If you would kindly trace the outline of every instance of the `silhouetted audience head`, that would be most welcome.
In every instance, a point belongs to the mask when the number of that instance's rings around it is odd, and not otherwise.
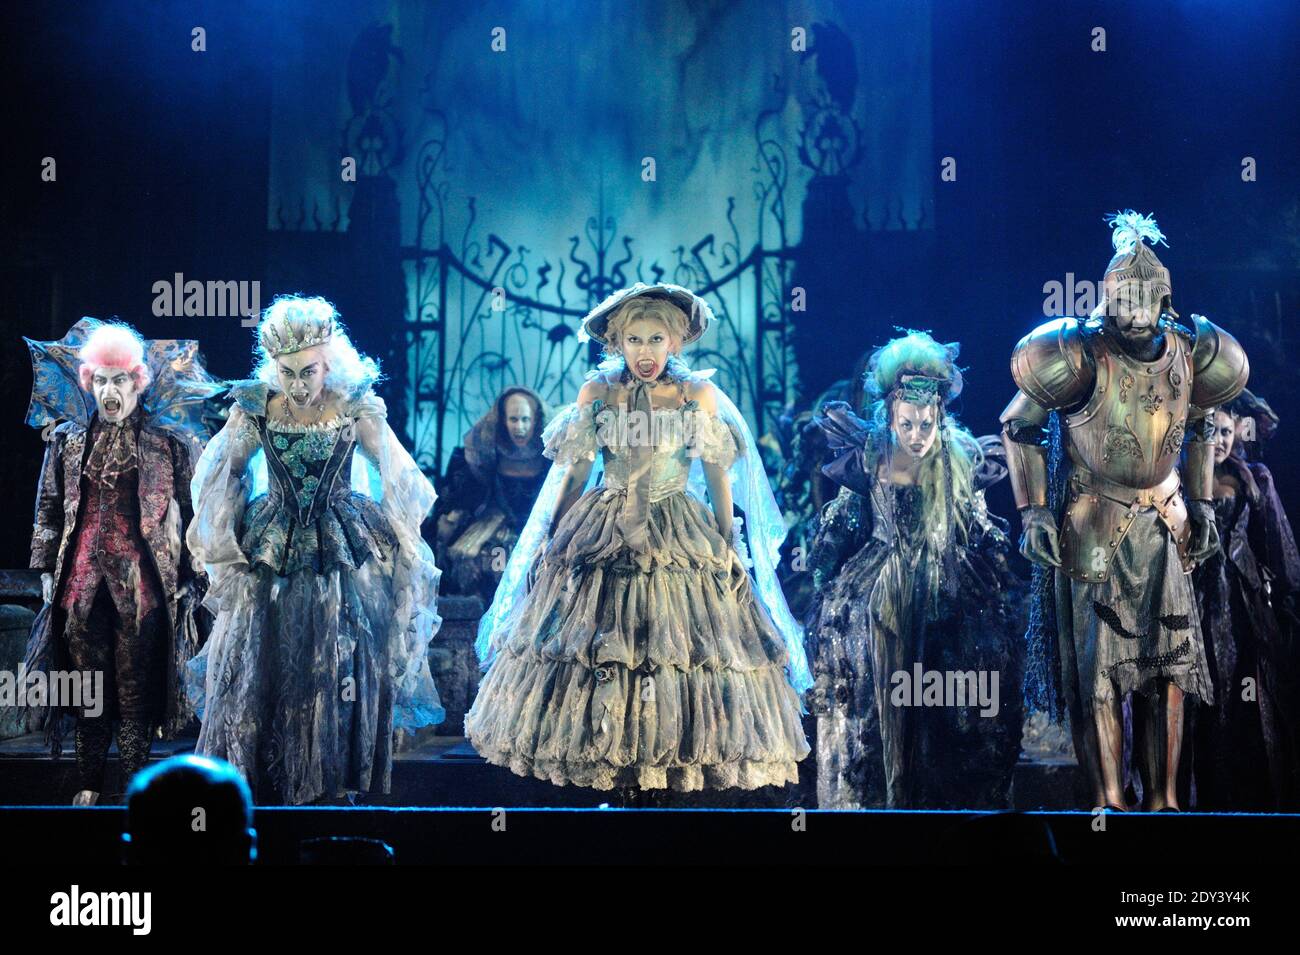
[[[128,817],[126,831],[123,835],[124,862],[131,865],[247,865],[256,859],[256,832],[253,826],[252,797],[247,783],[231,765],[219,759],[192,755],[172,757],[136,775],[127,792]]]

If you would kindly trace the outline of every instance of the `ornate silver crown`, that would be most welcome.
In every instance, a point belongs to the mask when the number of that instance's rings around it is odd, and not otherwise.
[[[299,322],[301,331],[296,335],[291,325],[287,320],[278,317],[264,322],[259,331],[260,343],[272,358],[301,351],[307,348],[330,342],[335,329],[335,323],[332,318],[326,319],[308,318]]]

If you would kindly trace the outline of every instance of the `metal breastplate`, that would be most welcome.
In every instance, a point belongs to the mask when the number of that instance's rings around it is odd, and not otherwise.
[[[1190,531],[1176,467],[1181,449],[1190,405],[1191,352],[1177,334],[1167,333],[1165,353],[1152,362],[1141,362],[1121,352],[1102,334],[1091,341],[1097,376],[1093,393],[1085,408],[1066,417],[1063,431],[1073,466],[1061,542],[1063,568],[1075,580],[1097,582],[1108,578],[1111,561],[1140,510],[1154,508],[1177,544],[1184,571],[1191,570],[1187,555]]]
[[[1126,355],[1101,334],[1093,338],[1091,344],[1097,374],[1092,397],[1083,409],[1065,418],[1069,454],[1074,463],[1107,480],[1132,488],[1151,488],[1166,480],[1176,465],[1181,450],[1190,400],[1192,371],[1189,351],[1178,334],[1167,333],[1165,353],[1153,362],[1141,362]]]

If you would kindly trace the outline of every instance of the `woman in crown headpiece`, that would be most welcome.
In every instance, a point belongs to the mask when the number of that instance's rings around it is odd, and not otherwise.
[[[773,572],[785,529],[748,427],[722,391],[682,362],[679,349],[701,337],[712,315],[706,302],[681,286],[637,284],[612,295],[586,316],[583,330],[604,345],[609,359],[586,381],[575,404],[557,413],[544,435],[545,454],[555,462],[480,628],[479,653],[488,668],[466,722],[466,736],[489,762],[560,785],[649,790],[753,789],[797,781],[797,763],[810,751],[802,729],[798,694],[810,684],[800,629],[789,613]],[[743,511],[748,547],[733,513],[733,502]]]
[[[444,716],[427,662],[428,646],[440,623],[435,607],[439,572],[419,527],[435,503],[434,489],[388,427],[384,403],[371,391],[379,368],[352,345],[330,303],[319,297],[281,296],[265,311],[257,332],[258,365],[254,380],[234,384],[230,418],[199,460],[193,484],[195,515],[186,539],[212,580],[208,598],[217,613],[213,635],[191,666],[190,692],[201,708],[202,726],[197,752],[227,759],[246,775],[260,801],[300,804],[390,790],[393,731],[438,723]]]
[[[819,420],[834,458],[822,471],[841,486],[836,498],[825,506],[810,556],[816,596],[810,616],[809,643],[816,681],[811,707],[817,716],[818,799],[820,808],[963,808],[1004,806],[1021,736],[1020,660],[1010,595],[1017,587],[1005,561],[1008,541],[999,521],[987,512],[983,489],[1007,473],[986,455],[982,445],[946,408],[962,389],[956,344],[940,344],[925,332],[910,332],[874,352],[864,377],[870,405],[863,420],[844,402],[827,403]],[[948,674],[974,674],[974,684],[963,678],[963,699],[948,699]]]

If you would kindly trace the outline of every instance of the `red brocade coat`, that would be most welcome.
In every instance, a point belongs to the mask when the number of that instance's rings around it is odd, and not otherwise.
[[[160,602],[166,611],[168,634],[175,634],[178,623],[177,593],[179,585],[194,578],[183,534],[192,514],[190,491],[193,455],[182,439],[145,423],[139,428],[137,444],[136,497],[139,513],[138,538],[131,534],[146,566],[130,576],[130,583],[136,590],[134,602],[138,607]],[[69,421],[55,428],[46,448],[38,485],[31,548],[30,568],[53,574],[55,586],[48,627],[54,643],[59,645],[67,620],[60,604],[74,574],[91,569],[84,558],[77,559],[77,528],[82,524],[82,537],[88,540],[96,529],[100,535],[122,534],[121,520],[135,521],[135,515],[83,513],[83,469],[91,442],[91,429]],[[177,730],[176,702],[170,690],[176,678],[168,674],[167,723]],[[106,548],[119,561],[133,550],[131,542],[118,540]]]

